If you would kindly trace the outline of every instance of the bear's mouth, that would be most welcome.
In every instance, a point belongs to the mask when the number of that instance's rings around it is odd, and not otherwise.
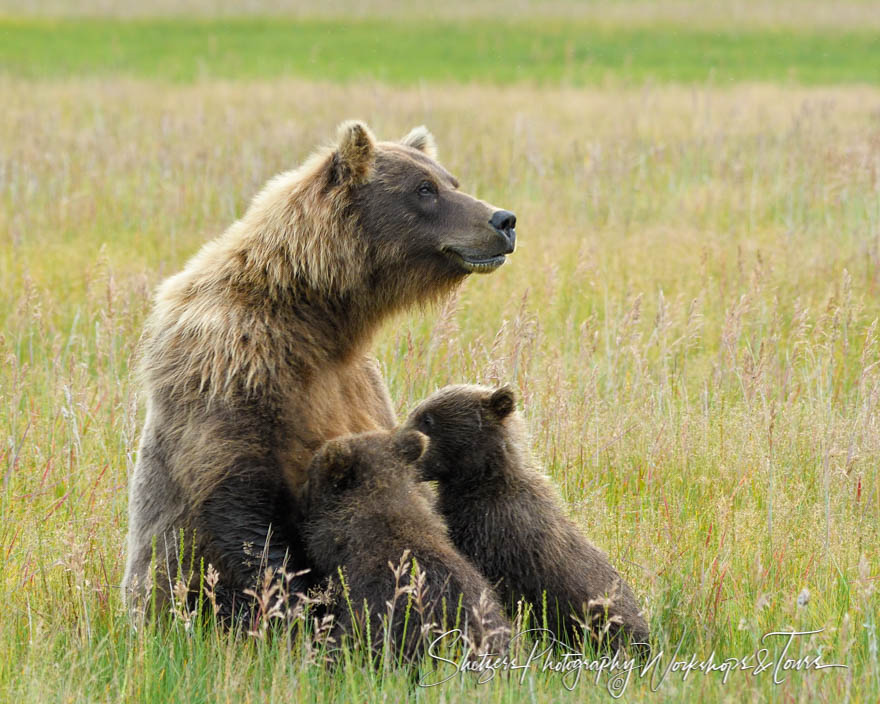
[[[486,258],[480,258],[465,254],[449,249],[444,252],[465,270],[469,273],[489,273],[500,267],[506,260],[506,256],[502,254]]]

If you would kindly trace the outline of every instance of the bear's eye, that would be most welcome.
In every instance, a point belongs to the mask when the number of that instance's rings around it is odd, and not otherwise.
[[[437,187],[433,182],[429,181],[424,181],[419,184],[417,191],[420,196],[432,196],[437,195]]]
[[[434,426],[435,421],[431,414],[426,413],[421,417],[420,424],[422,429],[427,431],[431,430]]]

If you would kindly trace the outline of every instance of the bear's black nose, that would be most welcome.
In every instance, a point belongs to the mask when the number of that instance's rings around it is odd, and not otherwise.
[[[515,245],[515,241],[516,237],[515,233],[516,217],[514,213],[506,210],[498,210],[492,216],[489,222],[498,232],[502,234],[509,243],[511,253]]]
[[[516,217],[514,213],[506,210],[497,210],[489,221],[495,228],[503,231],[515,228],[516,222]]]

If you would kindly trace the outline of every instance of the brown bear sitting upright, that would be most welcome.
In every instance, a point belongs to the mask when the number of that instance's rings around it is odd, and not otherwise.
[[[347,599],[340,599],[333,612],[336,619],[333,634],[338,644],[343,634],[358,634],[367,643],[366,628],[375,652],[381,652],[387,637],[393,655],[411,662],[418,659],[440,630],[447,631],[457,624],[478,653],[502,653],[511,632],[493,589],[474,566],[452,546],[442,519],[421,490],[414,464],[423,454],[428,438],[412,429],[394,432],[378,431],[330,440],[311,461],[304,505],[308,516],[304,528],[308,551],[318,571],[331,575],[341,568],[348,590]],[[400,595],[398,589],[417,586],[409,569],[413,559],[424,581],[410,597]],[[397,576],[391,566],[403,565]],[[365,604],[369,612],[369,621],[364,615]]]
[[[313,453],[329,438],[396,425],[385,382],[368,348],[376,328],[395,311],[448,293],[470,273],[495,270],[514,249],[514,215],[459,191],[457,180],[434,159],[434,140],[425,128],[416,128],[400,142],[376,142],[365,124],[352,122],[341,125],[336,146],[318,151],[298,169],[276,176],[253,200],[245,215],[160,286],[143,338],[141,365],[148,407],[138,457],[130,485],[128,553],[123,587],[130,606],[140,606],[151,592],[164,612],[175,579],[193,580],[201,565],[212,564],[219,572],[224,604],[240,601],[264,565],[295,570],[311,567],[304,557],[300,533],[301,514],[294,501]],[[293,588],[306,588],[312,580],[303,577]]]
[[[546,625],[559,640],[576,643],[583,634],[581,623],[591,623],[591,636],[614,649],[625,642],[648,643],[648,627],[631,590],[601,551],[592,545],[565,514],[561,498],[545,474],[533,467],[523,420],[515,410],[515,399],[511,389],[463,385],[445,387],[421,403],[411,414],[405,426],[429,435],[429,447],[421,462],[423,479],[439,481],[438,509],[445,519],[454,545],[477,565],[510,609],[521,597],[535,608],[535,627],[543,627],[546,596]]]

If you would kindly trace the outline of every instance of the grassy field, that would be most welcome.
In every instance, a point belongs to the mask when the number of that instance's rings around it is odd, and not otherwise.
[[[459,84],[426,52],[427,80],[416,85],[390,65],[357,83],[278,77],[277,63],[207,70],[194,82],[167,81],[191,61],[182,47],[167,70],[146,55],[121,62],[81,51],[87,32],[63,48],[46,20],[10,20],[2,27],[28,26],[33,40],[2,51],[0,146],[0,468],[3,474],[0,593],[0,701],[294,701],[608,701],[607,677],[595,684],[587,672],[570,693],[559,675],[534,669],[479,685],[464,676],[432,689],[413,688],[406,672],[375,673],[353,666],[329,673],[306,646],[289,651],[283,639],[237,638],[177,622],[165,628],[132,628],[119,596],[126,532],[126,492],[143,412],[129,368],[153,287],[238,216],[266,178],[299,162],[346,117],[366,118],[380,137],[393,138],[424,122],[436,133],[441,159],[469,191],[517,212],[519,250],[497,274],[467,280],[457,297],[435,310],[413,312],[385,327],[375,348],[401,414],[438,385],[462,381],[514,384],[539,457],[560,486],[574,517],[619,566],[645,605],[665,667],[680,640],[682,656],[744,657],[772,630],[820,630],[793,643],[789,656],[817,655],[848,668],[774,674],[670,674],[661,684],[633,677],[624,701],[877,701],[879,694],[880,530],[880,89],[863,85],[804,86],[775,72],[730,76],[786,79],[780,83],[619,83],[577,88],[552,71],[543,85],[504,83],[517,75],[489,61]],[[841,43],[840,63],[821,82],[874,79],[847,74],[859,55]],[[325,78],[351,78],[364,68],[356,46]],[[255,20],[242,25],[240,37],[272,23]],[[783,641],[764,643],[778,656]],[[205,25],[184,21],[182,33]],[[699,55],[692,45],[677,56]]]
[[[187,18],[239,18],[244,17],[362,19],[417,18],[427,23],[439,19],[496,22],[500,19],[532,20],[552,18],[624,26],[654,26],[658,24],[711,28],[756,28],[783,27],[824,31],[831,30],[880,28],[880,21],[875,0],[739,0],[591,0],[451,0],[441,3],[432,0],[324,0],[318,4],[310,0],[153,0],[146,2],[135,0],[38,0],[0,0],[0,15],[39,17],[91,17],[123,19],[164,17]]]
[[[449,81],[572,83],[671,81],[727,83],[731,81],[754,80],[812,83],[857,82],[880,83],[880,32],[854,29],[829,33],[802,29],[711,29],[674,25],[622,27],[556,19],[478,22],[377,19],[346,20],[265,18],[223,20],[147,19],[126,22],[89,18],[65,21],[41,19],[0,20],[0,71],[29,78],[64,77],[86,73],[103,76],[117,74],[186,81],[214,78],[264,78],[289,75],[313,79],[358,80],[366,77],[390,82]]]

